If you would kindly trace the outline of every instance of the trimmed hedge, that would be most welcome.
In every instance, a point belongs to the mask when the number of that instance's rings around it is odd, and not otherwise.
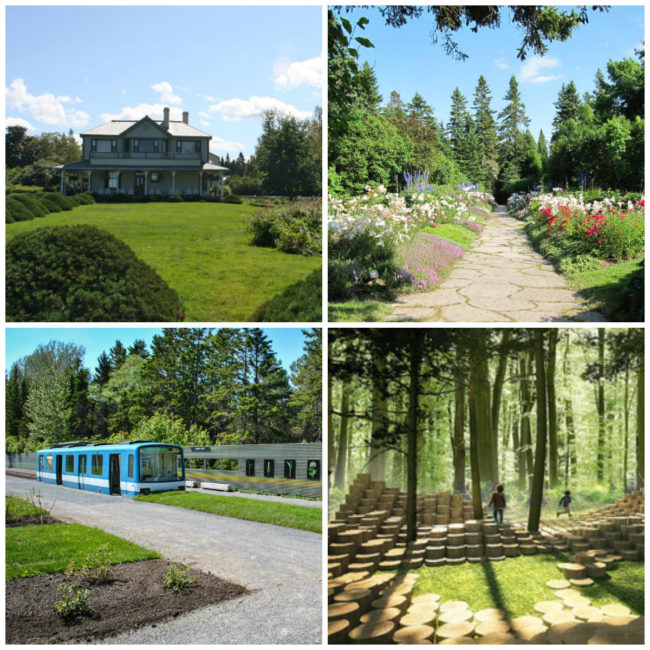
[[[18,193],[10,196],[16,200],[24,204],[34,217],[38,218],[45,217],[49,210],[37,197],[28,193]]]
[[[43,205],[48,208],[49,212],[54,213],[62,212],[62,208],[58,204],[51,200],[44,198],[39,199]]]
[[[65,211],[70,210],[79,205],[79,202],[72,197],[68,197],[56,192],[50,192],[48,193],[44,193],[41,197],[51,200],[57,204],[61,209]]]
[[[93,226],[79,225],[40,228],[17,236],[6,245],[6,308],[8,321],[111,321],[177,321],[183,318],[182,309],[177,293],[167,285],[153,269],[137,258],[129,247],[109,233]]]
[[[253,321],[264,322],[303,322],[320,321],[322,313],[322,271],[318,269],[312,272],[305,280],[291,285],[285,289],[283,293],[276,296],[257,309],[253,316]]]
[[[6,223],[11,223],[21,221],[31,220],[35,218],[33,214],[26,205],[12,196],[8,196],[6,199]]]

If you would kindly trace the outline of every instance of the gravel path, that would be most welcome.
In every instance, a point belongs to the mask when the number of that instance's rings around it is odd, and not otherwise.
[[[488,220],[480,237],[475,244],[454,266],[449,275],[435,291],[409,294],[397,300],[389,320],[398,321],[485,322],[531,322],[580,321],[601,322],[605,320],[600,313],[586,310],[582,296],[577,292],[568,289],[566,279],[554,270],[553,265],[534,250],[523,229],[523,222],[510,215],[504,206],[499,206]]]
[[[159,552],[165,557],[217,575],[256,591],[250,595],[199,610],[164,623],[125,633],[103,641],[108,644],[321,644],[322,618],[321,569],[322,536],[314,533],[241,520],[151,503],[140,502],[31,481],[9,476],[6,480],[6,495],[28,495],[32,489],[40,490],[47,504],[53,502],[52,515],[63,521],[93,526]]]
[[[281,496],[269,495],[235,491],[230,492],[210,490],[199,488],[188,488],[187,491],[198,492],[209,494],[225,496],[235,496],[245,498],[283,503],[308,507],[322,508],[322,501],[287,497]]]

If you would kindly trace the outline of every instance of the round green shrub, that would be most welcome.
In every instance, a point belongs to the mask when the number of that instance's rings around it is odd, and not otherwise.
[[[6,245],[6,299],[7,321],[177,321],[183,318],[181,305],[177,293],[166,284],[153,269],[137,258],[129,247],[109,233],[90,225],[77,225],[40,228],[17,236]]]
[[[170,194],[168,201],[171,202],[183,202],[183,198],[178,194],[172,194],[171,196]]]
[[[32,195],[27,193],[19,193],[9,196],[24,204],[33,215],[38,218],[43,217],[48,214],[48,210],[45,205],[41,203],[39,199]]]
[[[253,320],[261,322],[301,322],[320,321],[322,310],[322,276],[321,269],[316,269],[305,280],[298,282],[287,287],[282,294],[277,295],[257,309],[253,316]]]
[[[241,204],[243,203],[242,198],[235,194],[230,194],[222,198],[222,202],[226,203],[235,204]]]
[[[70,210],[77,206],[79,202],[72,200],[71,197],[64,196],[57,192],[49,192],[43,194],[43,197],[53,201],[63,210]]]
[[[6,222],[9,223],[34,219],[34,215],[25,204],[17,200],[12,196],[8,196],[6,199]]]
[[[85,193],[80,193],[75,195],[74,197],[81,205],[85,205],[94,204],[95,202],[94,198],[92,194],[87,192],[83,192]]]
[[[52,200],[44,198],[39,199],[43,205],[48,209],[50,213],[57,213],[62,211],[62,208]]]

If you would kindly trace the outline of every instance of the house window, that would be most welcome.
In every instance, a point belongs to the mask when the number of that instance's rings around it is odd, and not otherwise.
[[[48,455],[46,458],[46,466],[47,470],[52,471],[53,469],[53,457],[52,455]]]
[[[201,153],[201,145],[200,141],[190,140],[176,140],[176,149],[177,153]]]
[[[144,139],[133,139],[133,152],[138,153],[159,153],[159,139],[146,138]]]
[[[116,171],[108,171],[105,176],[105,188],[110,189],[114,189],[116,190],[120,188],[119,179],[120,181],[120,172]]]
[[[115,153],[117,150],[117,140],[102,140],[92,139],[91,142],[91,152],[110,153],[108,152]]]
[[[151,181],[154,182],[160,182],[161,178],[161,174],[158,172],[152,172],[151,175]]]

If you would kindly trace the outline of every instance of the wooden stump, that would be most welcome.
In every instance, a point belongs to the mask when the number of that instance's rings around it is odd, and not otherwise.
[[[359,620],[360,612],[359,604],[355,602],[349,603],[344,603],[336,602],[328,606],[328,620],[332,621],[344,619],[349,620],[352,625],[356,624]]]
[[[477,625],[475,629],[476,634],[480,636],[485,636],[485,635],[497,632],[500,633],[509,632],[510,628],[509,624],[503,620],[489,620],[491,621],[482,622]]]
[[[522,640],[537,644],[545,644],[547,629],[542,623],[538,625],[533,625],[525,627],[517,633],[517,637]]]
[[[498,620],[503,620],[505,617],[505,612],[502,610],[494,608],[488,608],[479,611],[474,614],[474,618],[479,622],[486,622]]]
[[[367,611],[370,607],[373,597],[372,591],[365,589],[351,589],[349,590],[344,590],[334,596],[334,602],[357,602],[361,613]]]
[[[436,618],[436,613],[433,611],[426,611],[420,610],[416,612],[410,612],[403,616],[399,620],[399,627],[424,626],[429,626],[433,628]]]
[[[569,596],[563,599],[565,606],[573,610],[579,608],[591,606],[591,602],[589,598],[582,596]]]
[[[608,616],[614,617],[623,616],[629,616],[631,612],[629,608],[621,604],[607,604],[600,608],[603,613]]]
[[[557,645],[562,644],[562,638],[565,631],[580,624],[579,622],[574,620],[574,621],[553,625],[548,628],[546,638],[546,644]]]
[[[543,620],[545,624],[549,626],[561,623],[569,622],[575,620],[575,618],[572,612],[567,610],[559,610],[547,613],[543,616]]]
[[[502,644],[516,644],[517,642],[514,636],[506,632],[491,632],[493,633],[487,634],[479,639],[478,642],[480,644],[501,645]]]
[[[453,610],[465,610],[469,609],[468,603],[464,601],[447,601],[442,603],[440,607],[440,612],[442,613],[447,612]]]
[[[391,642],[395,627],[395,623],[391,621],[380,621],[360,625],[351,630],[349,634],[349,639],[356,644],[387,644]]]
[[[457,623],[469,621],[472,619],[473,615],[471,611],[467,609],[453,609],[445,612],[441,612],[438,617],[439,622],[442,624]]]
[[[401,611],[397,608],[385,608],[378,610],[372,610],[364,614],[360,618],[360,623],[363,624],[384,621],[391,621],[396,622],[401,616]]]
[[[534,616],[526,615],[511,620],[510,625],[513,630],[518,633],[518,632],[526,627],[533,625],[543,625],[542,619]]]
[[[534,610],[542,614],[546,614],[550,612],[555,612],[563,610],[563,602],[557,601],[542,601],[535,604]]]
[[[586,577],[586,569],[584,565],[575,563],[559,563],[557,567],[564,575],[568,580],[577,579],[582,579]]]
[[[328,621],[328,644],[346,644],[348,632],[350,628],[350,622],[346,619],[341,619],[339,620]]]
[[[438,644],[443,644],[447,645],[452,644],[476,644],[476,641],[472,637],[466,636],[456,637],[448,638],[438,642]]]
[[[575,586],[582,587],[587,587],[591,586],[595,584],[593,579],[589,578],[583,578],[579,579],[570,579],[570,583]]]
[[[520,544],[520,550],[523,555],[533,555],[537,553],[537,547],[533,544],[523,543],[525,544]]]
[[[373,609],[394,608],[398,608],[403,615],[408,608],[409,602],[406,597],[399,595],[394,595],[390,596],[382,597],[372,601],[371,606]]]
[[[577,590],[570,588],[562,589],[555,592],[556,596],[564,600],[569,597],[577,597],[581,596],[581,592]]]
[[[438,641],[450,638],[468,636],[473,632],[475,626],[469,622],[461,622],[459,623],[453,623],[445,624],[439,627],[436,632],[436,638]]]
[[[551,580],[547,581],[546,585],[552,589],[565,589],[570,587],[570,583],[566,580],[560,579],[555,580]]]
[[[432,602],[435,603],[439,603],[441,597],[439,594],[431,593],[422,594],[413,598],[412,601],[413,604],[427,604]]]
[[[565,631],[562,637],[562,644],[577,644],[582,645],[588,643],[590,637],[594,635],[600,628],[605,627],[600,623],[579,623],[579,624]]]
[[[591,606],[587,606],[583,607],[573,608],[573,613],[576,619],[586,622],[598,622],[604,618],[605,616],[601,609]]]
[[[591,563],[586,563],[587,576],[591,578],[598,577],[606,577],[606,565],[601,562],[595,562]]]
[[[414,644],[420,644],[423,642],[429,642],[433,639],[434,628],[426,625],[417,625],[415,626],[405,627],[394,632],[393,637],[393,642],[399,644],[405,644],[409,645]]]

